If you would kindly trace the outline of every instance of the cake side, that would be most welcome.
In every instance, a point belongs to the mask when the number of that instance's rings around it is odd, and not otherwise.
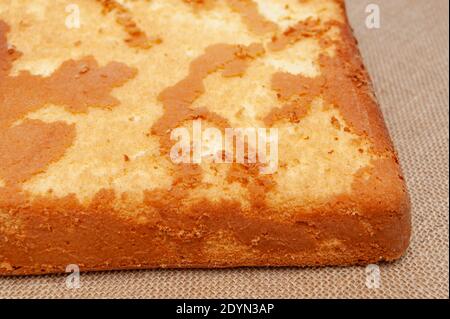
[[[206,267],[339,265],[364,264],[399,258],[408,246],[410,232],[409,200],[398,162],[349,25],[342,1],[269,1],[194,1],[171,0],[147,2],[79,1],[80,9],[93,15],[83,18],[90,34],[100,34],[96,40],[85,39],[86,29],[63,32],[60,39],[43,41],[53,35],[64,5],[49,7],[47,1],[37,2],[52,19],[39,19],[37,11],[21,3],[0,12],[0,37],[0,226],[0,274],[29,274],[63,272],[68,264],[77,264],[82,270],[97,270],[168,267]],[[224,131],[227,127],[277,127],[279,134],[278,169],[272,174],[262,174],[256,164],[218,164],[206,160],[198,164],[174,164],[170,157],[171,131],[180,127],[190,128],[195,119]],[[30,25],[41,31],[36,44],[26,44]],[[33,45],[44,44],[55,55],[51,58],[42,58]],[[171,21],[163,29],[161,20],[148,21],[149,11]],[[16,20],[14,10],[34,13]],[[191,31],[201,32],[205,25],[216,27],[197,37]],[[124,18],[136,25],[137,31],[125,28]],[[224,20],[230,27],[228,32],[220,26]]]

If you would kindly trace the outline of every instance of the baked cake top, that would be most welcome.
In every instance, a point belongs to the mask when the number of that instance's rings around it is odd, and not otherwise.
[[[147,218],[149,209],[173,209],[179,212],[184,207],[207,207],[214,204],[238,207],[245,214],[267,214],[277,219],[291,218],[297,211],[310,212],[344,208],[355,212],[380,209],[394,210],[407,205],[406,193],[396,157],[345,15],[343,0],[203,0],[95,1],[91,0],[47,1],[5,0],[0,6],[0,207],[11,209],[26,204],[62,209],[68,205],[89,206],[109,203],[128,216]],[[259,147],[257,142],[247,135],[244,162],[216,163],[209,156],[219,149],[221,158],[225,157],[221,147],[227,138],[207,140],[205,128],[216,128],[224,135],[227,128],[275,129],[277,158],[273,157],[275,148],[266,149],[271,169],[264,174],[260,163],[251,163],[250,149]],[[193,138],[200,124],[203,144],[198,148],[192,143],[186,157],[190,162],[178,163],[173,159],[174,131],[182,127]]]

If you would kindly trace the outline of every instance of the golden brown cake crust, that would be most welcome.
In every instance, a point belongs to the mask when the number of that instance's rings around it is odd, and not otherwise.
[[[402,256],[410,241],[410,203],[396,155],[345,14],[343,1],[329,1],[339,6],[342,21],[307,18],[280,32],[281,26],[264,18],[254,1],[226,1],[232,11],[240,14],[244,23],[257,39],[268,34],[270,40],[266,45],[256,42],[247,45],[219,43],[207,46],[201,54],[191,60],[186,75],[159,92],[155,99],[161,104],[161,113],[144,133],[157,140],[161,158],[167,156],[171,145],[170,130],[194,119],[204,119],[223,129],[233,121],[207,107],[191,107],[206,91],[205,79],[218,71],[223,79],[243,77],[255,60],[271,56],[306,39],[318,40],[321,52],[317,60],[319,75],[314,77],[277,70],[271,77],[270,87],[276,94],[278,104],[261,117],[261,122],[270,127],[287,123],[298,126],[313,113],[312,106],[318,95],[336,111],[328,122],[334,130],[357,137],[357,153],[368,157],[367,164],[354,169],[346,191],[329,194],[323,199],[310,203],[296,202],[294,197],[278,205],[272,198],[280,192],[280,176],[259,175],[257,166],[249,164],[231,164],[224,176],[227,185],[239,185],[248,195],[248,204],[238,197],[211,198],[204,195],[192,200],[192,189],[199,189],[208,173],[203,165],[183,164],[170,166],[171,186],[143,190],[142,200],[135,200],[131,193],[103,186],[86,201],[73,192],[63,196],[34,192],[25,186],[32,177],[47,172],[52,164],[62,160],[77,138],[77,125],[63,121],[46,121],[26,118],[27,114],[40,110],[50,104],[60,105],[68,114],[88,114],[92,109],[113,110],[121,104],[111,91],[143,78],[136,79],[141,71],[138,66],[121,62],[98,63],[95,57],[88,56],[78,60],[68,59],[49,76],[44,77],[25,72],[12,76],[13,62],[21,59],[21,53],[8,44],[8,33],[12,29],[0,19],[0,275],[38,274],[64,272],[68,264],[77,264],[82,271],[97,270],[150,268],[270,266],[347,265],[392,261]],[[139,30],[125,31],[129,36],[138,35],[139,41],[126,41],[134,50],[154,50],[153,45],[140,45],[148,37],[130,17],[131,13],[124,7],[111,5],[116,1],[100,1],[105,15],[114,10],[126,15],[128,21],[119,20],[121,26],[135,26]],[[216,1],[181,1],[201,15],[203,10],[215,10]],[[123,154],[124,162],[130,162],[130,156]],[[164,47],[164,34],[158,44]],[[338,32],[338,38],[331,36],[332,32]]]

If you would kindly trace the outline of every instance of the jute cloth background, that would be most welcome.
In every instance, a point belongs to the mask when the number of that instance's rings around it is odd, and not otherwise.
[[[406,256],[397,263],[380,265],[381,285],[379,289],[369,289],[366,285],[365,267],[300,269],[291,268],[277,269],[199,270],[174,270],[134,271],[82,274],[80,288],[76,290],[67,290],[64,276],[0,278],[0,297],[68,298],[75,297],[113,298],[117,297],[178,298],[310,298],[317,297],[396,298],[449,298],[449,271],[449,187],[449,118],[449,47],[448,0],[349,0],[347,4],[350,18],[358,39],[366,64],[374,82],[376,91],[392,136],[399,152],[413,201],[413,236],[410,248]],[[378,4],[381,11],[381,29],[367,29],[365,22],[367,14],[365,10],[369,3]]]

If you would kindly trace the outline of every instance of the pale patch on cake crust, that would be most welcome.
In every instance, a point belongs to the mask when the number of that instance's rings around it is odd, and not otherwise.
[[[271,1],[259,0],[254,0],[258,5],[259,10],[263,16],[279,25],[282,29],[286,29],[297,22],[309,18],[319,18],[324,22],[333,19],[339,19],[336,15],[337,8],[335,1],[310,1],[288,0]]]

